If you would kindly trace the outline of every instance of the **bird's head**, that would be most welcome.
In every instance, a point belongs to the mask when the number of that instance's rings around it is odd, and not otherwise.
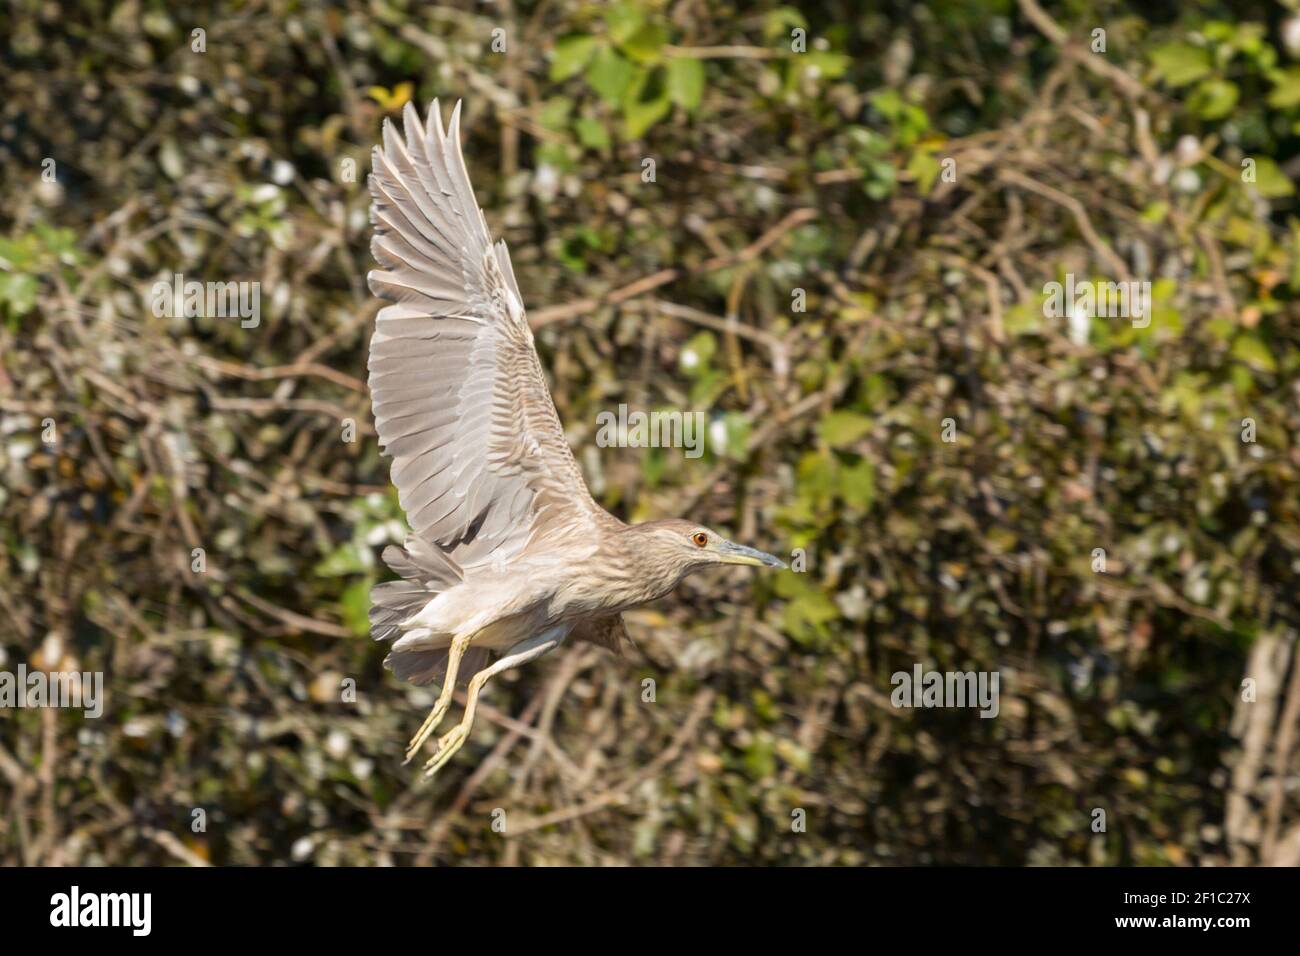
[[[671,519],[651,522],[636,526],[637,540],[634,545],[640,552],[638,556],[643,566],[657,570],[670,571],[678,580],[687,574],[715,565],[741,565],[757,567],[786,568],[786,564],[775,556],[729,540],[707,526],[680,519]]]

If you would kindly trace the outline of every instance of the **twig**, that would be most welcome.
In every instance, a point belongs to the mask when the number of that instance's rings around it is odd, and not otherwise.
[[[1048,15],[1035,0],[1019,0],[1019,5],[1023,14],[1044,36],[1061,49],[1062,55],[1077,63],[1087,70],[1115,84],[1128,98],[1137,99],[1150,92],[1143,84],[1099,54],[1094,54],[1080,45],[1071,41],[1068,32]]]
[[[1131,281],[1129,269],[1122,259],[1101,239],[1081,202],[1068,194],[1039,182],[1015,170],[1005,168],[999,171],[999,179],[1022,187],[1060,205],[1072,214],[1081,233],[1089,245],[1106,264],[1116,277]]]
[[[698,694],[690,713],[667,748],[662,751],[639,772],[632,775],[615,787],[590,800],[572,807],[528,819],[521,824],[511,826],[506,835],[511,838],[554,824],[569,821],[626,801],[628,794],[641,782],[655,775],[677,759],[685,745],[694,735],[697,725],[712,704],[714,694],[709,689]]]

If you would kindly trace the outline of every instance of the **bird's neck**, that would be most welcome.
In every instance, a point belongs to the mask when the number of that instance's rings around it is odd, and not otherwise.
[[[622,564],[627,570],[626,585],[631,595],[635,597],[634,605],[648,603],[664,596],[674,590],[685,575],[687,569],[673,557],[666,556],[660,544],[647,536],[651,533],[642,526],[634,525],[625,527],[621,551],[627,557]]]

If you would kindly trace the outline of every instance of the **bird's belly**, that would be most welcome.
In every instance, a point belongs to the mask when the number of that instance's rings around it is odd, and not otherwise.
[[[495,622],[479,631],[473,642],[474,646],[485,647],[497,650],[506,650],[524,640],[537,634],[546,628],[545,622],[539,622],[536,615],[523,614],[509,617]],[[564,627],[565,634],[569,628]]]
[[[421,641],[422,646],[448,646],[455,634],[474,633],[473,645],[496,649],[507,648],[557,623],[550,615],[545,597],[550,586],[537,575],[517,574],[505,575],[491,574],[470,578],[435,596],[403,626],[407,630],[423,629],[431,634]]]

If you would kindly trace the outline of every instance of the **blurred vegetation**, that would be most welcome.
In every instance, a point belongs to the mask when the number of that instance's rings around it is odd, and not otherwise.
[[[1235,863],[1300,861],[1300,672],[1296,653],[1300,515],[1300,255],[1300,25],[1294,3],[936,2],[921,4],[583,2],[430,5],[399,0],[181,4],[14,1],[0,11],[4,92],[0,113],[0,664],[104,671],[110,699],[101,721],[65,711],[0,711],[0,860],[11,863]],[[675,599],[629,617],[637,648],[621,659],[578,645],[495,682],[470,745],[430,784],[400,758],[432,695],[394,680],[366,635],[367,594],[403,521],[375,443],[363,372],[371,325],[366,174],[382,118],[437,97],[465,100],[465,155],[491,227],[508,241],[561,417],[598,500],[627,520],[688,514],[771,551],[807,550],[807,573],[692,578]],[[595,447],[596,413],[618,406],[707,410],[725,442],[704,457]],[[894,709],[890,674],[925,668],[1001,672],[1001,712]],[[149,289],[177,272],[192,280],[261,282],[261,323],[153,315]],[[1045,284],[1151,279],[1154,320],[1048,318]]]

